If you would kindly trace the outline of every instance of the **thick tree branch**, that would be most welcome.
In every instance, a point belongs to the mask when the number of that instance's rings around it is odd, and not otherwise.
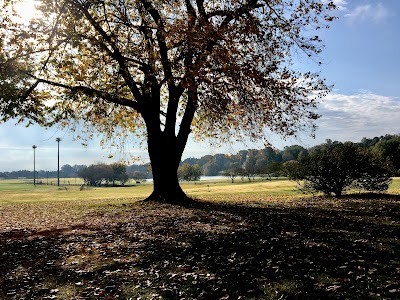
[[[170,86],[170,100],[168,104],[167,112],[166,127],[166,132],[170,132],[171,135],[175,133],[176,121],[176,116],[178,109],[179,100],[182,95],[184,91],[183,84],[176,86]],[[187,73],[190,68],[190,63],[193,56],[191,41],[196,22],[197,15],[195,10],[190,1],[191,0],[185,0],[185,3],[187,11],[188,28],[187,29],[187,38],[186,36],[187,43],[184,64]]]
[[[185,3],[187,11],[188,28],[188,32],[191,32],[196,22],[196,12],[193,6],[192,5],[190,0],[185,0]]]
[[[207,15],[205,11],[204,4],[204,0],[196,0],[196,4],[200,15],[201,15],[203,19],[207,19]]]
[[[182,155],[183,152],[185,148],[188,138],[191,132],[191,128],[193,119],[197,109],[197,103],[198,101],[197,96],[197,92],[193,91],[194,92],[189,92],[187,105],[185,109],[184,115],[181,122],[179,131],[177,137],[177,145],[179,154]]]
[[[150,1],[144,0],[141,2],[148,13],[149,13],[157,25],[157,29],[156,33],[158,44],[160,51],[161,63],[162,63],[166,80],[169,84],[173,84],[172,68],[168,58],[168,49],[165,38],[167,34],[166,33],[164,21],[162,20],[161,16],[157,10]]]
[[[168,57],[168,53],[169,49],[166,42],[166,26],[159,12],[150,1],[144,0],[142,4],[145,10],[149,13],[151,17],[157,25],[156,34],[160,57],[162,66],[163,66],[164,79],[163,81],[167,83],[168,86],[169,96],[165,126],[165,132],[169,135],[173,137],[175,133],[176,117],[180,95],[178,90],[176,88],[174,81],[171,63]]]

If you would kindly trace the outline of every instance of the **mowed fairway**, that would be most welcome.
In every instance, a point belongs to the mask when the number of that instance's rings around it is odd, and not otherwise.
[[[182,183],[184,190],[198,201],[186,207],[138,201],[151,194],[152,182],[126,187],[90,188],[80,191],[79,185],[63,187],[27,184],[21,181],[0,181],[0,299],[400,299],[400,178],[394,180],[387,195],[351,194],[340,199],[306,196],[297,191],[294,183],[283,179],[249,182],[238,179],[233,184],[226,180]]]
[[[100,187],[87,187],[81,191],[79,186],[73,186],[63,185],[59,187],[55,185],[36,185],[36,188],[33,184],[22,181],[14,180],[4,180],[0,182],[0,204],[32,203],[45,202],[70,201],[86,201],[91,200],[118,199],[128,197],[141,199],[150,194],[151,189],[151,185],[140,185],[129,187],[110,187],[106,188]]]
[[[152,192],[152,182],[147,182],[131,186],[121,187],[88,187],[81,191],[79,186],[75,186],[63,185],[59,187],[54,185],[36,185],[36,187],[30,182],[19,180],[2,180],[0,183],[0,204],[35,203],[41,202],[74,201],[95,201],[100,200],[119,201],[135,201],[144,199]],[[238,179],[232,184],[229,180],[203,181],[192,183],[183,182],[182,187],[189,195],[195,198],[199,197],[206,198],[212,194],[212,198],[218,195],[235,194],[256,194],[260,196],[271,195],[299,195],[295,183],[285,180],[259,181],[248,182]]]

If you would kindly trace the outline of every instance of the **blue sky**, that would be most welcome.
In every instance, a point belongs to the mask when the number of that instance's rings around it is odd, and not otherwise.
[[[318,113],[322,115],[317,124],[316,138],[312,139],[307,135],[302,135],[299,139],[285,141],[278,137],[271,136],[271,143],[279,149],[287,145],[298,144],[308,147],[323,142],[327,139],[342,141],[359,141],[364,137],[371,137],[389,134],[400,134],[400,57],[400,1],[396,0],[373,1],[369,0],[335,0],[340,7],[337,13],[339,19],[332,24],[331,29],[321,33],[326,47],[321,55],[323,64],[320,68],[321,74],[334,88],[331,94],[326,97],[318,107]],[[0,171],[7,171],[23,169],[33,169],[33,154],[32,145],[37,145],[36,154],[37,169],[52,170],[57,169],[57,146],[56,137],[60,137],[64,140],[60,143],[60,164],[89,164],[99,162],[111,163],[113,159],[108,159],[109,149],[102,149],[96,141],[89,143],[88,147],[83,147],[80,142],[74,142],[72,136],[66,131],[61,131],[55,128],[45,130],[36,126],[26,128],[20,125],[16,126],[12,121],[0,125]],[[231,152],[241,149],[262,147],[262,145],[230,145],[220,149],[211,149],[206,142],[201,144],[190,141],[185,151],[184,157],[194,157],[221,152]],[[139,147],[132,146],[129,153],[115,155],[115,158],[130,158],[127,154],[144,157],[142,161],[146,161],[146,150]],[[303,60],[304,68],[316,68],[313,64]]]

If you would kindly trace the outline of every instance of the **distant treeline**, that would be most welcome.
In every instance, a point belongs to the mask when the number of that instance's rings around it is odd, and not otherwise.
[[[134,179],[138,178],[142,179],[151,178],[152,176],[148,165],[142,164],[144,165],[132,165],[126,167],[126,172],[129,177],[130,178]],[[82,176],[79,176],[80,172],[89,167],[85,165],[74,165],[64,164],[60,169],[60,177],[65,178],[79,178]],[[33,179],[33,171],[25,170],[21,170],[17,171],[5,172],[0,172],[0,178],[7,179],[17,179],[22,178]],[[48,171],[40,170],[36,172],[36,178],[40,179],[53,178],[57,178],[57,171]]]
[[[298,145],[288,146],[281,150],[270,147],[266,147],[262,149],[255,149],[241,150],[237,153],[232,155],[224,154],[207,155],[200,158],[187,158],[181,162],[181,166],[185,164],[196,165],[200,167],[202,175],[208,176],[227,175],[231,171],[235,170],[249,176],[271,174],[280,172],[282,164],[289,161],[298,160],[310,150]],[[355,144],[371,149],[382,157],[392,166],[393,174],[400,177],[400,135],[385,135],[385,136],[370,138],[363,138],[360,142]],[[152,178],[151,169],[148,164],[134,165],[127,166],[126,171],[129,178],[137,179]],[[67,178],[72,178],[79,177],[79,172],[88,167],[85,165],[72,165],[66,164],[61,167],[60,172],[60,177]],[[33,178],[33,171],[25,170],[5,172],[0,172],[0,178],[10,179],[25,178]],[[45,171],[41,170],[37,172],[37,178],[53,178],[57,177],[57,171]],[[326,143],[339,143],[327,139]]]
[[[267,147],[263,149],[254,149],[242,150],[234,155],[219,154],[211,155],[207,155],[200,158],[187,158],[181,164],[198,165],[201,169],[204,176],[227,175],[231,174],[250,176],[256,175],[275,174],[280,173],[282,165],[286,162],[291,161],[296,161],[305,155],[309,150],[322,146],[320,145],[307,149],[299,145],[286,146],[283,150]],[[383,158],[390,165],[395,176],[400,176],[400,135],[385,135],[385,136],[370,138],[364,138],[358,143],[353,143],[364,148],[368,148]],[[328,139],[325,143],[340,143]]]

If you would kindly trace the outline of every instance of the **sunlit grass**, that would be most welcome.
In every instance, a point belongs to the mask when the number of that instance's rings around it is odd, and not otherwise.
[[[120,202],[121,201],[135,201],[146,198],[152,192],[152,183],[150,182],[123,187],[87,187],[80,191],[80,182],[76,185],[63,185],[59,187],[55,185],[36,185],[35,187],[31,181],[21,180],[0,180],[0,205],[8,204],[46,202],[75,201],[94,201],[107,200]],[[286,199],[299,199],[304,196],[298,189],[295,182],[284,179],[273,179],[270,181],[262,180],[250,181],[237,179],[232,184],[229,179],[221,180],[211,181],[199,181],[195,183],[188,183],[184,182],[180,185],[188,195],[195,199],[214,200],[233,200],[237,199],[248,200],[267,199],[271,197]],[[390,187],[387,193],[394,194],[400,194],[400,178],[398,177],[393,179]],[[68,182],[68,178],[60,182]],[[75,179],[69,179],[72,183]]]
[[[63,185],[59,187],[54,185],[36,185],[36,187],[30,182],[19,180],[4,180],[0,182],[0,204],[7,204],[63,201],[103,200],[108,199],[143,199],[150,195],[152,188],[151,182],[123,187],[86,187],[81,191],[80,186],[70,185]],[[184,182],[180,184],[188,195],[194,198],[202,198],[209,199],[214,197],[230,195],[239,195],[251,197],[258,197],[278,195],[300,195],[295,183],[287,180],[257,181],[243,181],[239,180],[232,184],[229,180],[201,181],[194,183],[188,183]]]
[[[152,186],[148,184],[142,184],[133,186],[121,187],[86,187],[82,190],[80,190],[80,186],[71,186],[39,185],[27,184],[20,181],[12,181],[4,180],[0,182],[0,204],[32,203],[41,202],[77,201],[93,200],[116,199],[132,198],[133,199],[143,199],[151,193]]]
[[[288,180],[274,180],[270,181],[254,181],[250,182],[246,181],[238,181],[234,183],[226,182],[199,182],[195,184],[192,183],[188,184],[183,184],[182,186],[186,192],[190,195],[197,197],[205,196],[206,197],[210,194],[216,195],[221,194],[254,194],[267,196],[270,195],[288,195],[299,194],[299,192],[296,188],[296,184]]]
[[[394,193],[399,194],[400,192],[400,177],[394,177],[392,180],[392,182],[389,188],[388,192],[390,193]]]

